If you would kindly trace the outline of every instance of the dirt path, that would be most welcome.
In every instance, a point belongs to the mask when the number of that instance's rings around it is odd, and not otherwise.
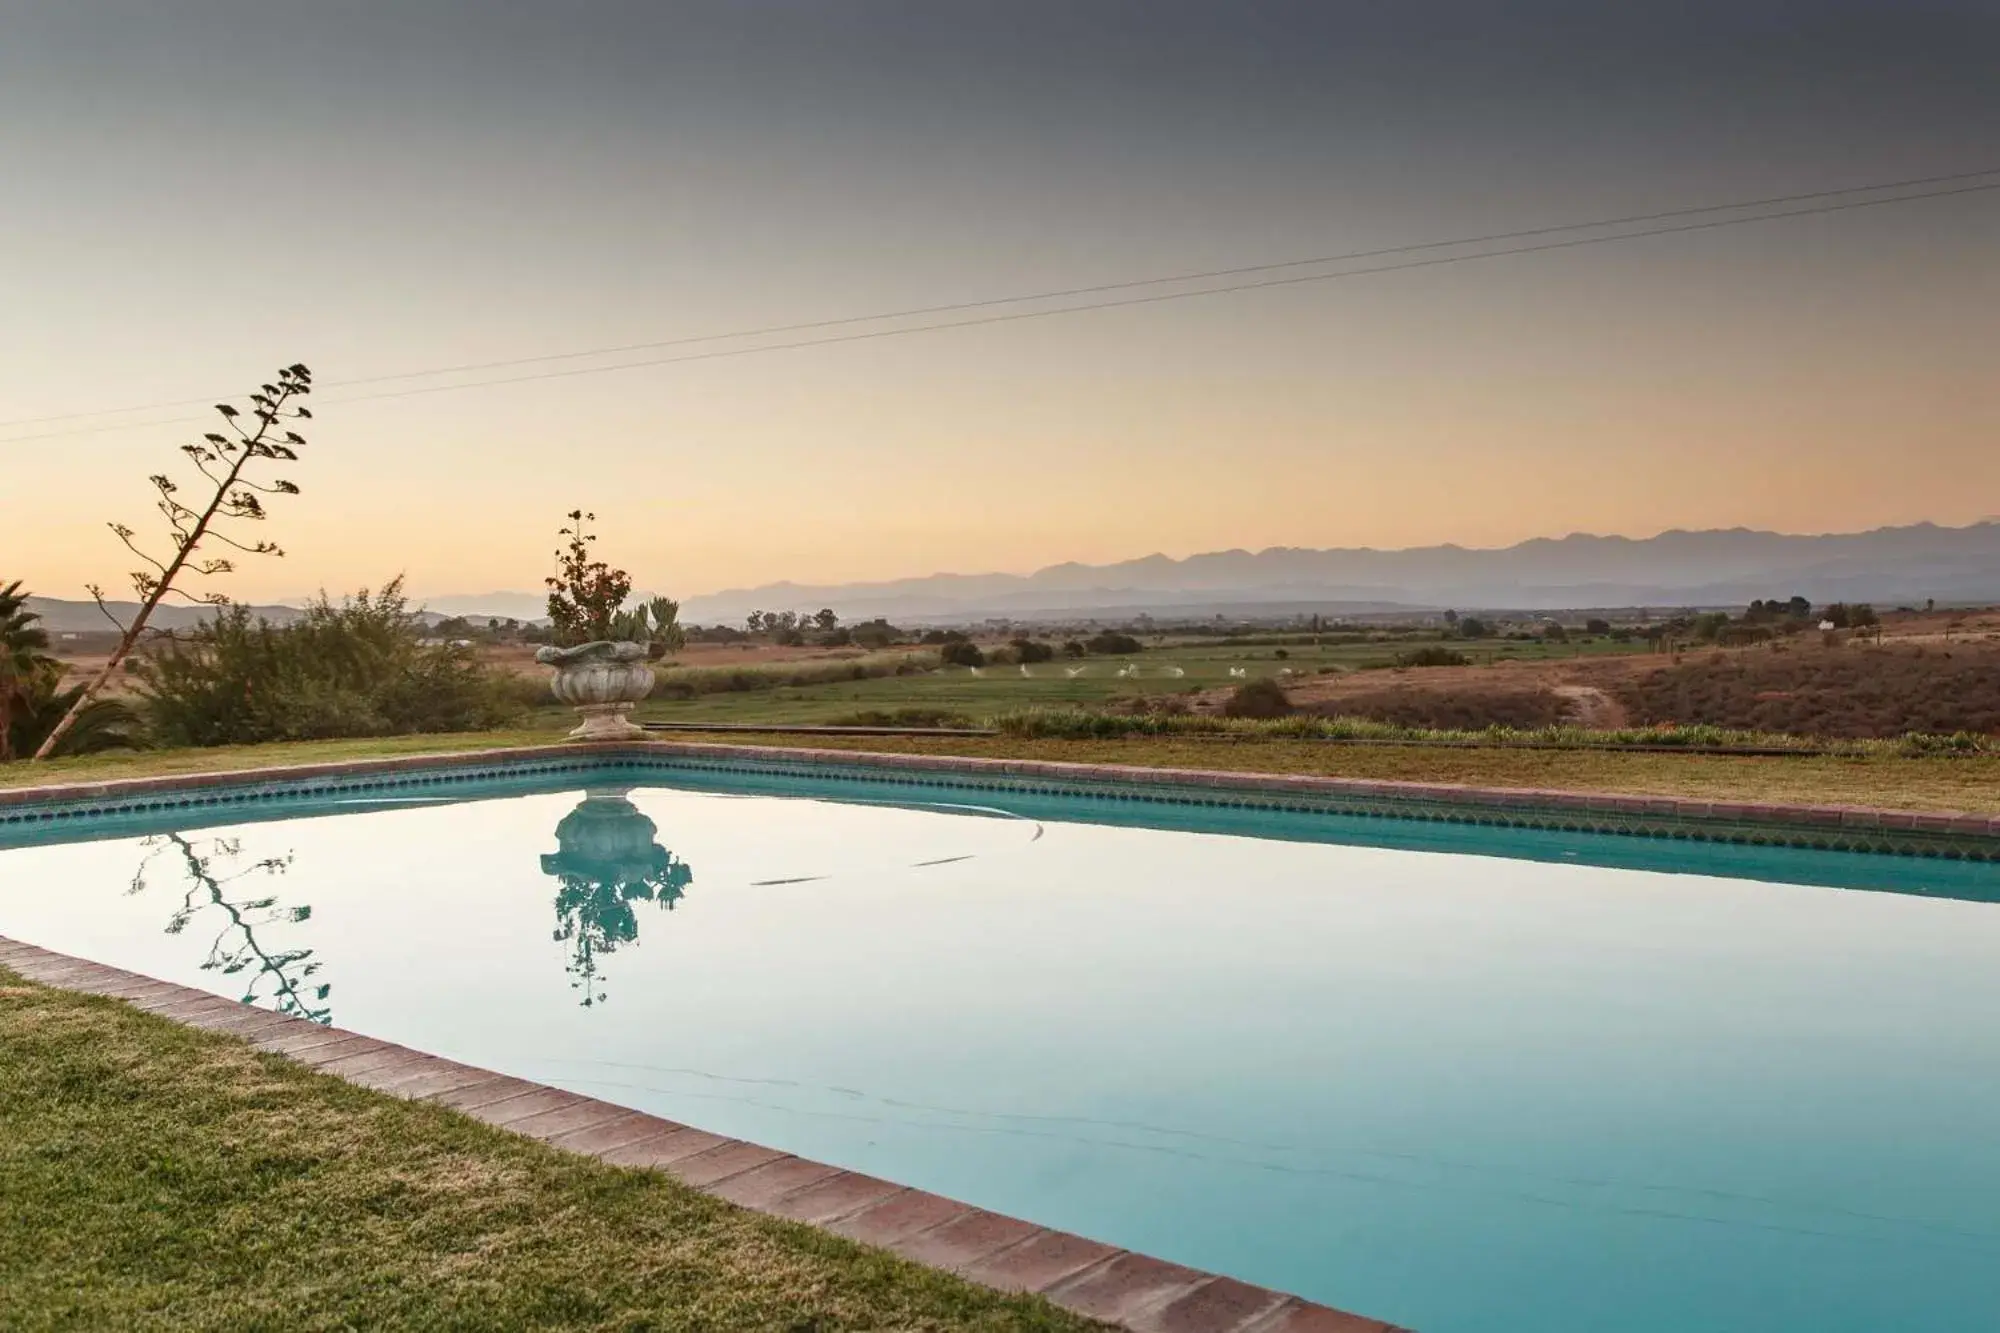
[[[1614,729],[1628,726],[1629,719],[1626,709],[1614,698],[1596,686],[1561,682],[1550,687],[1553,692],[1571,701],[1571,715],[1568,720],[1571,724],[1592,729]]]

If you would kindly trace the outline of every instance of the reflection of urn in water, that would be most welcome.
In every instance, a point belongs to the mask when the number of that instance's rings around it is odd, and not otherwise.
[[[671,910],[693,878],[691,869],[656,842],[657,825],[626,798],[625,789],[589,789],[584,800],[560,822],[555,833],[560,850],[540,857],[543,873],[557,876],[561,886],[555,901],[558,923],[553,939],[574,946],[569,969],[587,1007],[606,998],[597,988],[597,958],[637,939],[638,926],[634,903],[655,902]]]

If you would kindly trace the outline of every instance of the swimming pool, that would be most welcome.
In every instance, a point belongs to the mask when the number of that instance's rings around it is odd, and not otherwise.
[[[2000,1291],[2000,866],[1704,844],[835,778],[607,770],[245,805],[99,816],[0,831],[0,935],[324,1020],[1424,1330],[1991,1329]]]

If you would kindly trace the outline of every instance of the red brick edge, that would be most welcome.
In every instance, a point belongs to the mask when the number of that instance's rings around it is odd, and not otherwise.
[[[1039,1294],[1063,1308],[1135,1333],[1404,1333],[1396,1327],[1270,1290],[1166,1262],[744,1141],[731,1139],[608,1103],[1,937],[0,965],[44,985],[113,998],[186,1025],[236,1036],[254,1046],[381,1093],[450,1106],[478,1120],[619,1166],[660,1170],[703,1192],[758,1212],[818,1227],[1004,1292]]]

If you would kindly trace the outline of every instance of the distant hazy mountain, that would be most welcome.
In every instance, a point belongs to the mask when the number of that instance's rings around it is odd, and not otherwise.
[[[546,602],[524,594],[439,598],[417,614],[425,624],[434,624],[449,616],[476,613],[479,618],[511,617],[524,620],[546,616]],[[52,634],[109,631],[113,629],[94,602],[33,596],[27,599],[27,609],[43,617],[40,626]],[[181,604],[160,606],[151,617],[149,629],[187,629],[211,614],[208,607]],[[252,605],[252,613],[276,623],[286,623],[301,614],[295,605]],[[121,622],[129,623],[139,604],[126,601],[106,604]]]
[[[42,617],[40,627],[52,634],[80,632],[109,632],[115,630],[93,601],[30,596],[26,602],[26,609]],[[211,615],[213,610],[205,606],[164,604],[156,609],[148,626],[157,629],[186,629]],[[252,613],[281,624],[297,617],[300,611],[290,605],[251,606]],[[139,608],[137,602],[111,601],[105,604],[120,621],[128,624]]]
[[[781,583],[687,599],[681,615],[691,623],[738,622],[752,610],[833,608],[849,621],[878,616],[913,621],[1052,615],[1213,614],[1230,610],[1360,612],[1401,608],[1522,609],[1628,606],[1734,605],[1759,597],[1801,594],[1815,601],[1862,600],[1889,604],[2000,599],[2000,521],[1959,528],[1922,524],[1857,533],[1802,536],[1744,529],[1668,532],[1646,539],[1576,534],[1493,550],[1450,545],[1398,550],[1276,548],[1205,553],[1178,560],[1159,554],[1111,565],[1058,564],[1026,576],[945,574],[884,582],[818,586]]]
[[[445,616],[463,616],[473,619],[509,618],[525,621],[547,618],[547,593],[494,592],[473,595],[447,595],[420,600],[426,610]]]
[[[1142,614],[1206,617],[1218,614],[1357,614],[1419,609],[1544,610],[1593,607],[1734,606],[1759,597],[1803,595],[1814,601],[1868,601],[1884,605],[2000,601],[2000,518],[1958,529],[1923,523],[1850,534],[1794,535],[1744,529],[1668,532],[1646,539],[1578,534],[1487,550],[1448,545],[1398,550],[1277,548],[1214,552],[1178,560],[1159,554],[1111,565],[1058,564],[1026,576],[942,574],[883,582],[812,586],[787,582],[684,599],[685,623],[739,623],[753,610],[811,611],[830,606],[848,622],[878,616],[909,623],[1048,617],[1123,619]],[[546,615],[545,596],[521,591],[425,598],[427,621],[450,615],[536,619]],[[31,598],[51,632],[99,629],[106,624],[90,602]],[[203,614],[201,608],[172,607],[156,613],[160,627],[185,627]],[[292,607],[253,608],[276,621],[298,614]],[[136,608],[114,603],[122,617]]]

